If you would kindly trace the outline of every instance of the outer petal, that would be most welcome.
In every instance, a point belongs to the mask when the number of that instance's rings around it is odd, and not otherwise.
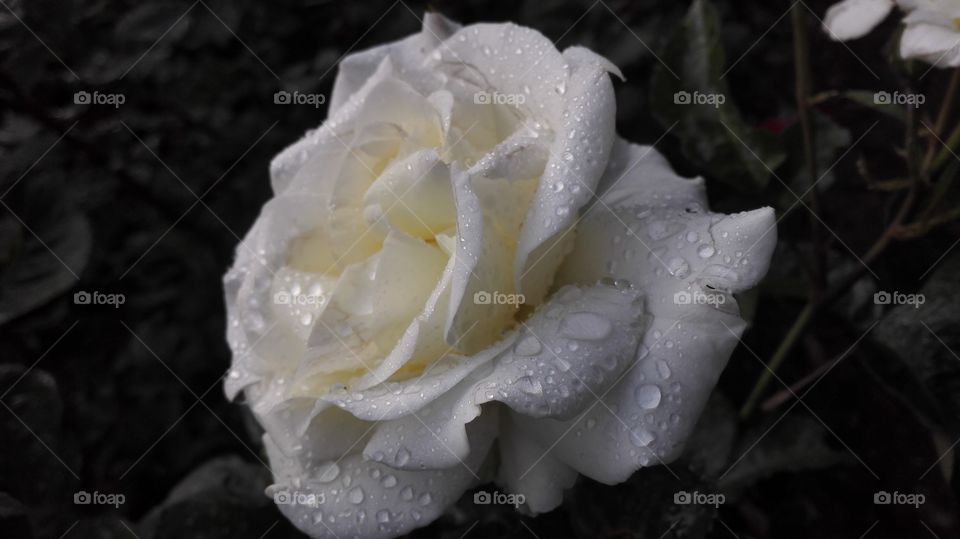
[[[522,325],[516,345],[501,354],[497,359],[495,370],[478,383],[475,399],[479,402],[501,401],[518,413],[533,417],[570,418],[580,412],[600,393],[606,390],[630,363],[638,344],[638,336],[646,326],[642,300],[637,291],[628,287],[600,284],[583,288],[568,286],[557,292]]]
[[[369,420],[390,420],[379,426],[364,451],[367,456],[399,468],[446,468],[464,458],[467,448],[463,426],[477,418],[482,404],[497,400],[522,413],[537,417],[569,418],[583,410],[588,403],[611,386],[634,356],[644,321],[642,303],[634,289],[601,284],[584,288],[567,287],[534,313],[521,329],[516,330],[492,347],[472,357],[455,362],[448,370],[432,373],[408,383],[388,384],[359,393],[347,394],[327,399],[360,417]],[[481,419],[490,419],[487,412]]]
[[[436,72],[422,68],[425,58],[444,40],[461,26],[437,14],[429,13],[424,16],[424,25],[421,32],[399,41],[350,55],[341,61],[330,102],[328,118],[320,128],[309,131],[303,138],[289,146],[276,156],[271,163],[271,180],[275,194],[283,191],[298,172],[317,152],[336,148],[340,144],[336,139],[345,135],[342,126],[349,125],[361,110],[369,92],[377,83],[392,77],[402,77],[412,83],[424,95],[428,95],[441,84]]]
[[[369,442],[364,449],[365,457],[399,469],[417,470],[422,469],[442,469],[456,466],[467,459],[471,451],[471,445],[466,428],[467,424],[477,420],[471,425],[475,432],[480,429],[485,440],[495,438],[497,429],[497,416],[492,406],[487,407],[487,413],[481,414],[481,407],[465,396],[472,386],[468,383],[462,383],[420,409],[396,420],[385,422],[376,428]]]
[[[578,217],[578,211],[590,198],[605,167],[616,136],[613,128],[616,105],[611,81],[608,72],[612,63],[577,46],[564,52],[564,60],[571,66],[569,78],[555,89],[566,97],[561,118],[553,123],[556,133],[549,160],[521,232],[514,267],[514,276],[517,289],[528,297],[528,302],[535,305],[540,303],[552,283],[551,278],[566,252],[564,239]]]
[[[575,470],[550,454],[547,447],[541,444],[518,426],[514,420],[515,414],[508,411],[501,420],[501,431],[499,441],[501,461],[497,477],[497,483],[503,486],[508,492],[523,495],[526,506],[535,514],[550,511],[562,503],[564,490],[574,485],[578,474]]]
[[[295,368],[297,358],[303,355],[303,347],[295,336],[293,328],[275,321],[274,281],[274,276],[285,264],[292,244],[298,237],[322,227],[326,214],[316,209],[326,207],[326,197],[314,195],[299,195],[295,197],[280,196],[267,203],[251,230],[237,248],[235,264],[224,277],[224,284],[228,315],[228,342],[235,355],[233,367],[224,385],[229,398],[233,398],[239,390],[270,376],[273,372]],[[261,358],[269,351],[269,362]]]
[[[602,395],[600,401],[580,416],[565,422],[535,420],[522,416],[515,417],[520,429],[534,437],[541,445],[552,448],[551,455],[589,477],[608,484],[621,483],[640,467],[670,462],[679,455],[699,416],[745,325],[738,316],[718,311],[707,305],[692,305],[678,320],[656,315],[637,355],[637,362],[609,392]]]
[[[329,116],[335,114],[373,75],[383,60],[389,57],[394,65],[404,69],[413,69],[421,65],[426,55],[452,34],[460,29],[460,25],[436,13],[429,12],[424,15],[421,33],[412,35],[402,40],[348,55],[340,61],[329,107]]]
[[[393,538],[430,523],[477,481],[477,472],[489,449],[492,437],[479,441],[463,463],[448,469],[423,471],[396,470],[381,463],[364,460],[361,454],[354,453],[334,462],[319,463],[299,457],[288,457],[280,451],[268,435],[263,438],[276,483],[267,490],[278,503],[278,508],[299,529],[315,539],[361,537],[366,539]],[[471,442],[475,435],[471,427]]]
[[[937,67],[943,68],[960,66],[960,33],[957,29],[944,26],[925,23],[908,24],[901,37],[900,46],[900,53],[903,58],[919,58]]]
[[[561,282],[587,283],[600,278],[626,279],[645,294],[647,313],[653,318],[633,365],[615,385],[587,412],[567,422],[537,421],[521,416],[515,421],[547,448],[555,444],[552,455],[590,477],[609,484],[625,480],[638,467],[669,461],[678,455],[745,326],[731,293],[753,286],[765,273],[776,239],[773,212],[768,209],[727,216],[705,213],[702,204],[702,182],[681,179],[672,172],[664,160],[647,148],[632,145],[621,147],[601,183],[604,190],[600,203],[591,208],[581,223],[574,252],[567,259],[557,279]]]
[[[824,29],[834,41],[845,41],[860,38],[869,32],[887,17],[894,5],[893,0],[844,0],[828,8],[824,20]]]
[[[559,283],[590,283],[602,278],[625,279],[646,293],[648,302],[660,301],[651,292],[656,289],[663,298],[696,286],[736,292],[752,287],[766,272],[776,241],[774,212],[768,208],[728,216],[704,212],[702,179],[687,180],[676,175],[661,156],[650,148],[636,145],[620,145],[601,184],[605,189],[601,195],[601,201],[590,208],[578,227],[578,234],[573,253],[566,258],[557,278]]]
[[[357,417],[369,421],[394,420],[418,411],[454,388],[477,370],[488,364],[516,341],[517,334],[511,333],[495,344],[483,351],[467,358],[456,354],[445,354],[433,364],[426,366],[422,374],[397,382],[386,382],[355,392],[335,391],[320,398],[342,408]]]

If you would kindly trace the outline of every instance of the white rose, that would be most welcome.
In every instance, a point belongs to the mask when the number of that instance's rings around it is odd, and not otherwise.
[[[225,277],[233,365],[225,389],[231,399],[241,392],[261,425],[275,481],[271,490],[285,516],[312,537],[394,537],[433,520],[481,478],[481,465],[497,453],[496,481],[535,513],[553,509],[580,473],[608,484],[622,481],[639,468],[676,458],[745,325],[731,293],[749,288],[764,275],[776,237],[773,211],[766,209],[728,216],[708,212],[702,179],[681,179],[655,150],[618,140],[614,132],[615,101],[608,72],[619,73],[607,60],[579,46],[560,52],[539,32],[511,24],[481,24],[465,27],[428,13],[421,34],[350,56],[341,63],[326,123],[280,154],[270,167],[275,194],[237,251],[236,263]]]
[[[960,0],[843,0],[827,10],[823,26],[834,40],[845,41],[862,37],[884,20],[896,4],[907,13],[903,20],[906,26],[900,40],[900,55],[906,59],[919,59],[938,67],[960,67]]]

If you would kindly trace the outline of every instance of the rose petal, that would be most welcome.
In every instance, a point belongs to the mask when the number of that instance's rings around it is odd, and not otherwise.
[[[394,468],[409,470],[450,468],[462,463],[470,456],[471,444],[467,437],[467,423],[476,422],[472,427],[491,439],[497,435],[497,414],[492,406],[488,407],[485,414],[481,414],[481,407],[465,396],[471,390],[471,383],[461,383],[418,410],[395,420],[383,422],[377,427],[363,451],[366,458],[386,464]]]
[[[368,222],[381,216],[391,227],[418,238],[429,239],[456,225],[449,169],[439,158],[436,150],[430,149],[417,152],[406,158],[398,161],[383,172],[364,195],[364,212]]]
[[[302,398],[287,400],[268,412],[255,414],[258,420],[279,451],[288,456],[304,458],[305,451],[309,451],[311,462],[319,463],[338,458],[343,455],[361,448],[370,435],[370,424],[326,403],[313,399]],[[336,432],[337,436],[330,436],[330,432]]]
[[[568,286],[557,292],[519,328],[516,345],[497,356],[495,370],[476,385],[476,402],[501,401],[518,413],[533,417],[569,418],[582,411],[585,406],[614,382],[633,357],[645,324],[643,301],[635,290],[601,284],[582,288]]]
[[[384,59],[389,57],[393,64],[404,69],[414,69],[420,66],[425,56],[462,26],[437,13],[429,12],[424,15],[421,33],[412,35],[400,41],[383,45],[348,55],[340,60],[329,108],[329,116],[335,114],[373,75]]]
[[[447,343],[466,353],[475,353],[494,341],[499,333],[508,326],[518,306],[507,302],[479,301],[486,295],[513,293],[513,283],[510,277],[513,249],[510,243],[509,225],[505,234],[501,231],[503,222],[517,221],[520,213],[516,211],[518,197],[508,197],[505,191],[511,188],[511,184],[502,180],[497,183],[467,174],[454,165],[452,171],[457,217],[458,244],[453,259],[455,263],[452,279],[449,311],[445,332]],[[499,192],[497,196],[481,196],[481,190]],[[514,189],[522,190],[525,185],[513,185]]]
[[[463,427],[480,413],[480,404],[499,400],[517,411],[535,417],[569,418],[583,409],[586,403],[612,384],[634,356],[643,319],[642,304],[633,290],[598,285],[584,289],[569,287],[559,292],[524,325],[498,344],[471,358],[465,358],[448,371],[430,373],[411,390],[408,384],[393,384],[380,388],[380,395],[369,389],[364,395],[344,396],[332,401],[364,419],[392,419],[379,428],[365,450],[365,454],[399,468],[443,468],[462,458],[468,448],[463,440]],[[494,368],[484,367],[495,356]]]
[[[638,163],[622,171],[624,160],[616,159],[601,183],[607,187],[601,196],[601,201],[590,208],[578,226],[575,247],[558,272],[557,283],[591,283],[603,278],[624,279],[645,292],[650,302],[672,299],[674,293],[697,286],[735,292],[752,287],[765,274],[776,242],[775,216],[771,208],[765,208],[728,216],[704,211],[702,181],[684,179],[676,175],[653,149],[630,144],[631,163]]]
[[[515,343],[517,333],[511,333],[498,342],[479,353],[469,357],[452,354],[441,354],[440,358],[427,365],[418,365],[423,371],[403,380],[386,382],[354,392],[336,392],[323,396],[322,400],[335,404],[359,418],[370,421],[393,420],[418,411],[456,386],[477,370],[486,365],[495,357]]]
[[[588,477],[607,484],[615,484],[625,480],[640,467],[668,463],[679,455],[701,412],[745,325],[738,315],[719,312],[707,305],[693,305],[679,320],[656,315],[637,355],[637,363],[586,412],[573,419],[561,422],[537,420],[517,415],[516,421],[520,429],[551,449],[550,454]]]
[[[552,282],[551,278],[566,252],[563,241],[558,241],[576,221],[578,211],[590,198],[605,168],[615,137],[614,129],[615,99],[608,71],[609,62],[597,61],[598,56],[585,54],[579,49],[568,49],[563,56],[570,69],[568,78],[557,85],[552,91],[563,95],[563,109],[559,118],[551,124],[556,133],[550,156],[533,202],[528,211],[520,236],[514,267],[514,276],[517,290],[525,294],[529,303],[534,306],[541,302]]]
[[[476,472],[486,456],[493,437],[480,435],[471,425],[469,435],[475,445],[464,463],[447,469],[423,471],[396,470],[383,464],[365,460],[357,453],[346,456],[334,462],[318,463],[298,457],[289,457],[283,454],[269,436],[263,436],[275,482],[267,491],[275,497],[281,512],[299,529],[313,538],[363,537],[369,539],[396,537],[433,521],[467,489],[476,482]]]
[[[547,447],[543,446],[518,426],[514,420],[516,414],[509,412],[502,415],[499,442],[501,461],[496,482],[511,493],[523,495],[526,506],[535,514],[550,511],[562,503],[564,490],[573,486],[578,476],[576,471],[550,454]]]

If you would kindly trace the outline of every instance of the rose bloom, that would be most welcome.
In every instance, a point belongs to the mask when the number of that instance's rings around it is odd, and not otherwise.
[[[729,216],[708,212],[703,179],[681,179],[654,149],[619,140],[614,131],[615,101],[610,75],[620,73],[607,59],[579,46],[560,52],[539,32],[512,24],[480,24],[464,27],[429,13],[420,34],[349,56],[341,62],[326,122],[278,155],[270,167],[274,194],[240,246],[225,282],[233,365],[225,384],[229,399],[241,393],[260,424],[275,483],[268,489],[284,515],[312,537],[393,537],[433,521],[469,488],[491,480],[532,513],[554,509],[580,473],[609,485],[626,480],[637,469],[677,458],[745,325],[732,293],[751,287],[764,275],[776,240],[774,214],[769,208]]]
[[[960,66],[960,0],[844,0],[830,7],[824,19],[824,29],[836,41],[846,41],[864,36],[886,18],[896,4],[905,12],[904,22],[906,26],[900,39],[900,56],[906,59],[919,59],[940,68]]]

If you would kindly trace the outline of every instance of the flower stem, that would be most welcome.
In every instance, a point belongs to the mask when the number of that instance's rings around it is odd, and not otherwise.
[[[759,376],[739,413],[741,421],[747,420],[753,412],[771,379],[820,310],[844,295],[848,289],[866,273],[869,265],[883,252],[902,230],[902,225],[913,208],[916,199],[920,181],[915,160],[916,153],[915,116],[908,111],[907,141],[909,166],[911,173],[912,186],[892,221],[861,259],[860,266],[831,288],[824,294],[812,299],[802,309],[768,364],[766,370]]]
[[[817,308],[815,303],[809,302],[803,309],[778,347],[769,363],[756,382],[739,414],[741,420],[746,420],[751,415],[775,372],[789,354],[797,341],[809,324]]]
[[[810,231],[814,254],[812,277],[811,301],[826,287],[826,259],[823,239],[818,218],[820,207],[819,193],[815,186],[818,178],[815,148],[815,131],[810,108],[811,106],[810,97],[812,86],[812,81],[806,9],[801,3],[796,3],[791,10],[791,17],[793,33],[795,80],[795,98],[802,137],[804,160],[809,177],[807,187],[809,191],[810,217]]]
[[[954,68],[949,84],[944,96],[938,116],[933,128],[934,140],[931,140],[924,160],[922,169],[925,177],[929,174],[931,167],[936,164],[939,159],[935,160],[937,156],[937,142],[936,138],[941,136],[949,119],[956,96],[960,88],[960,68]]]

